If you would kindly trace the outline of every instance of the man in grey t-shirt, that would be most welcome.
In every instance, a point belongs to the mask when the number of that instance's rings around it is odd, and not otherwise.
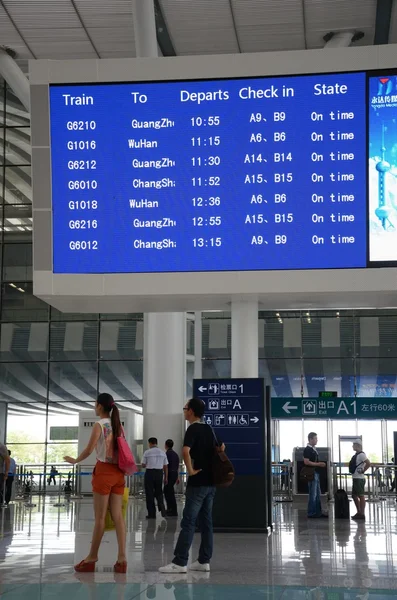
[[[9,470],[10,466],[10,458],[7,447],[3,444],[0,443],[0,504],[3,504],[3,499],[4,485],[8,477]]]

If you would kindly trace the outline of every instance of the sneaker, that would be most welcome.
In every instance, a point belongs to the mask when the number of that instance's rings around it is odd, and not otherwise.
[[[355,517],[355,520],[365,520],[365,515],[359,514],[358,513]]]
[[[357,520],[358,516],[359,518],[359,513],[356,513],[355,515],[350,518],[353,520]]]
[[[159,572],[161,573],[168,574],[186,574],[187,572],[187,567],[183,567],[175,564],[174,563],[170,563],[170,564],[163,567],[159,568]]]
[[[192,563],[189,568],[192,571],[209,572],[210,570],[210,564],[208,563],[204,563],[202,564],[197,561],[193,563]]]

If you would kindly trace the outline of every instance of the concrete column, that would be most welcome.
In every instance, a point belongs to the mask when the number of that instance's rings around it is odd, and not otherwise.
[[[153,0],[132,0],[134,31],[136,54],[137,57],[158,57],[158,46],[157,42],[154,4]]]
[[[182,447],[183,417],[183,407],[186,400],[186,322],[185,313],[152,313],[144,315],[144,392],[143,399],[144,421],[144,445],[150,436],[158,437],[160,448],[168,437],[175,441],[175,448],[178,453]]]
[[[30,92],[29,83],[27,78],[15,61],[6,51],[5,49],[0,47],[0,74],[5,80],[28,112],[30,112]]]
[[[148,437],[153,436],[158,438],[161,447],[167,438],[172,438],[175,443],[175,447],[178,452],[182,445],[183,417],[183,408],[186,398],[186,313],[149,313],[144,315],[144,365],[143,398],[144,430],[144,447]],[[158,57],[158,50],[154,6],[153,0],[132,0],[132,5],[136,53],[136,57]]]
[[[233,301],[231,308],[232,332],[232,349],[231,353],[232,359],[232,377],[242,377],[253,378],[258,377],[258,301]]]
[[[7,411],[7,404],[4,402],[0,402],[0,443],[1,443],[5,444],[6,438],[6,433]]]
[[[199,311],[195,311],[195,324],[194,352],[195,361],[194,364],[194,379],[202,379],[202,313]]]

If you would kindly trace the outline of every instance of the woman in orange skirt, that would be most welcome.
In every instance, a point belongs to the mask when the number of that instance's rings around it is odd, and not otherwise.
[[[125,523],[122,513],[122,503],[125,484],[124,473],[118,468],[117,438],[121,436],[122,432],[119,411],[111,395],[103,392],[98,397],[95,408],[96,414],[100,419],[94,426],[89,442],[86,448],[76,460],[66,455],[63,460],[71,464],[77,464],[86,459],[96,450],[97,463],[93,472],[92,485],[94,501],[95,524],[91,546],[88,556],[75,567],[76,572],[94,572],[96,563],[98,559],[98,552],[105,529],[105,518],[109,507],[115,527],[118,544],[118,557],[113,570],[119,573],[126,573],[127,566],[126,555],[126,530]]]

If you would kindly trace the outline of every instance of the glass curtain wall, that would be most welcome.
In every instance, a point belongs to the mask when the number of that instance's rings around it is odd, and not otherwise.
[[[272,385],[272,398],[317,397],[320,391],[335,391],[342,397],[362,397],[389,398],[391,402],[397,401],[397,310],[381,310],[335,311],[259,312],[259,375]],[[339,446],[339,435],[362,435],[367,453],[374,462],[390,461],[394,455],[393,444],[393,432],[397,430],[396,421],[386,421],[383,435],[380,420],[332,421],[332,434],[328,435],[326,421],[295,421],[281,420],[279,429],[280,457],[291,459],[293,448],[306,443],[308,432],[314,430],[319,434],[319,445],[333,447],[334,460],[338,460]],[[203,377],[231,377],[231,322],[230,313],[222,312],[203,313]]]
[[[259,312],[259,374],[272,384],[272,397],[317,397],[320,391],[335,391],[342,397],[374,397],[397,398],[397,309],[384,310],[334,311]],[[231,377],[231,318],[229,312],[203,312],[203,377]]]

